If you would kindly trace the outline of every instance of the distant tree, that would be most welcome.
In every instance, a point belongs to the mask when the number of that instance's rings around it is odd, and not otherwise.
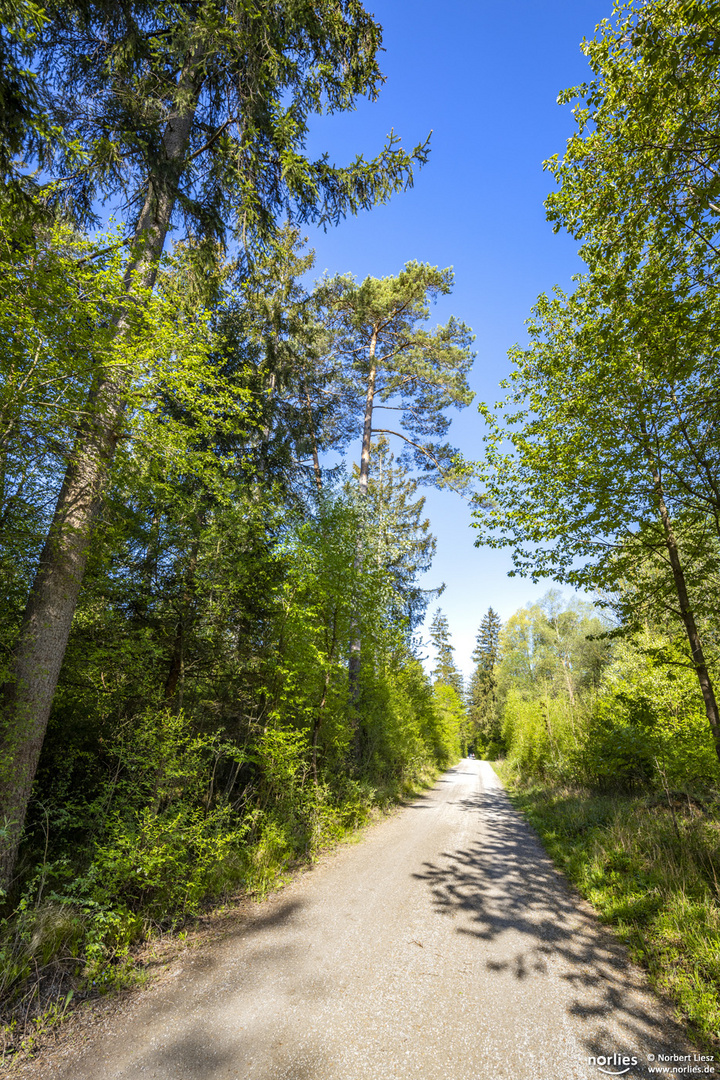
[[[452,687],[458,694],[462,695],[463,689],[463,682],[462,675],[456,665],[454,657],[454,647],[451,643],[451,637],[447,618],[440,608],[438,608],[430,625],[430,639],[436,651],[436,660],[433,672],[433,679],[436,684],[441,683]]]
[[[472,657],[475,665],[468,687],[468,712],[470,728],[470,739],[476,745],[476,749],[491,753],[490,747],[500,742],[499,718],[497,712],[497,688],[496,669],[499,657],[499,638],[502,623],[497,613],[490,606],[481,623]]]
[[[454,753],[465,753],[468,745],[468,717],[463,691],[463,678],[455,663],[454,656],[454,647],[451,643],[448,619],[439,607],[433,617],[430,627],[430,639],[436,651],[436,663],[432,674],[433,682],[433,693],[436,707],[445,719],[445,725],[454,732]]]
[[[499,636],[502,623],[497,613],[490,606],[480,625],[472,658],[488,684],[492,681],[494,670],[499,656]]]

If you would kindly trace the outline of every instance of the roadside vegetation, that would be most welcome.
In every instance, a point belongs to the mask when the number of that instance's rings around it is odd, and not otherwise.
[[[493,759],[513,802],[529,818],[555,862],[628,946],[633,959],[648,970],[653,985],[672,1000],[703,1046],[720,1046],[720,770],[694,672],[682,659],[683,642],[659,626],[626,633],[599,608],[581,600],[566,602],[556,589],[541,600],[518,611],[501,627],[491,611],[483,621],[469,703],[472,727],[468,741],[479,756]],[[486,649],[489,624],[499,629],[493,647]]]
[[[584,267],[570,290],[540,296],[528,322],[528,340],[511,351],[512,369],[501,403],[483,407],[485,454],[478,467],[482,490],[474,511],[479,543],[511,550],[515,574],[568,586],[594,599],[594,605],[564,602],[553,592],[509,619],[500,636],[491,678],[487,671],[488,648],[481,644],[474,699],[478,747],[492,757],[506,755],[502,772],[518,805],[527,812],[554,856],[600,913],[613,924],[702,1038],[715,1045],[720,1037],[719,895],[720,867],[720,719],[717,690],[720,673],[720,501],[720,330],[717,282],[720,269],[718,187],[720,144],[713,136],[720,114],[717,47],[720,11],[711,0],[641,0],[616,6],[583,47],[591,69],[589,82],[561,92],[560,103],[572,104],[574,128],[563,153],[545,163],[557,186],[545,204],[550,220],[577,240]]]
[[[632,959],[649,972],[652,985],[670,998],[703,1046],[717,1050],[720,1040],[720,907],[716,877],[720,863],[719,794],[703,790],[703,802],[688,791],[606,792],[518,776],[509,766],[499,769],[514,804],[530,819],[552,858],[629,948]]]

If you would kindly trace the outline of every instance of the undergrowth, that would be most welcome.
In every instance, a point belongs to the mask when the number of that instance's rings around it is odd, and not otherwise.
[[[648,790],[641,793],[605,793],[538,780],[525,780],[507,765],[499,769],[513,804],[525,814],[539,834],[549,854],[628,947],[633,959],[648,970],[652,984],[674,1002],[695,1036],[708,1048],[720,1047],[720,795],[714,790]]]
[[[291,871],[316,860],[322,851],[352,836],[357,830],[434,781],[438,770],[427,763],[419,763],[402,777],[374,784],[344,777],[333,787],[310,779],[307,774],[278,777],[279,787],[235,817],[226,806],[218,816],[197,814],[185,804],[174,811],[141,808],[132,822],[127,818],[108,833],[105,843],[97,846],[90,866],[79,877],[67,880],[67,866],[44,865],[0,923],[0,1068],[37,1049],[78,1003],[145,981],[140,944],[157,935],[182,933],[198,917],[247,896],[259,900],[286,881]],[[286,766],[291,755],[281,755]]]

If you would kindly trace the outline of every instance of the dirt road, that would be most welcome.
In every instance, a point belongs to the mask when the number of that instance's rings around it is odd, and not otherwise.
[[[488,763],[465,761],[447,773],[430,793],[368,830],[358,844],[345,845],[251,912],[234,932],[164,985],[137,994],[107,1030],[98,1030],[85,1047],[50,1053],[21,1075],[53,1080],[402,1080],[419,1077],[435,1080],[571,1080],[614,1075],[644,1077],[661,1063],[647,1056],[693,1054],[667,1012],[619,947],[565,884],[526,825],[510,805]],[[664,1075],[711,1075],[700,1062],[699,1071]]]

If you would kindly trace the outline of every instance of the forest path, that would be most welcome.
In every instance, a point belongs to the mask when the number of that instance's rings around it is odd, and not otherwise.
[[[84,1044],[50,1052],[23,1068],[20,1075],[37,1080],[304,1080],[487,1080],[579,1080],[606,1075],[648,1076],[648,1055],[693,1053],[667,1011],[620,947],[559,875],[527,825],[509,803],[490,764],[467,759],[442,777],[433,790],[366,831],[358,843],[341,846],[268,900],[252,906],[229,933],[198,957],[189,950],[174,978],[138,994]],[[601,1062],[604,1074],[588,1057],[636,1056],[638,1066]]]

